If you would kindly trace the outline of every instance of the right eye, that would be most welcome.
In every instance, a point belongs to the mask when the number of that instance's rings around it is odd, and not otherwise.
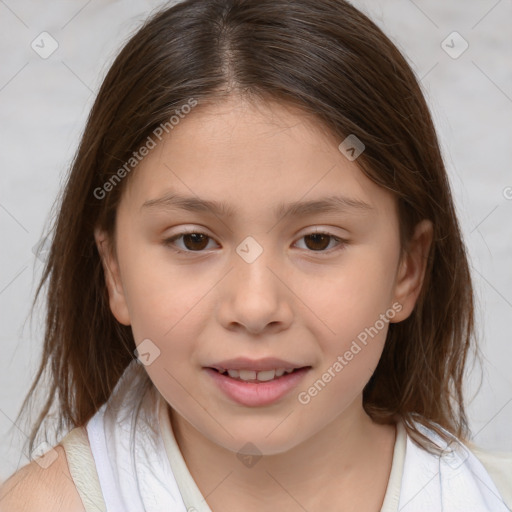
[[[208,240],[214,240],[203,232],[189,230],[191,231],[182,232],[172,236],[173,237],[168,238],[163,241],[164,245],[169,246],[173,250],[179,253],[203,252],[207,245]],[[175,242],[180,239],[183,239],[184,248],[177,248]]]

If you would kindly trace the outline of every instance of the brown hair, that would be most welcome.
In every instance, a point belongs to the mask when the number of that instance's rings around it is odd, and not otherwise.
[[[114,237],[116,210],[129,175],[101,199],[93,192],[104,185],[142,144],[149,134],[192,98],[203,104],[237,93],[249,99],[274,100],[297,107],[314,116],[327,131],[341,140],[354,133],[367,147],[356,163],[371,180],[391,191],[397,197],[403,251],[417,222],[428,218],[433,224],[433,235],[423,287],[413,313],[406,320],[390,326],[382,357],[362,396],[365,409],[376,422],[391,423],[402,417],[410,434],[422,441],[414,420],[439,431],[437,425],[464,440],[468,432],[462,389],[464,369],[473,338],[473,295],[466,253],[432,119],[416,78],[401,53],[374,23],[344,0],[188,0],[154,14],[125,45],[108,72],[91,111],[52,226],[53,241],[33,306],[44,284],[48,283],[46,325],[41,365],[22,407],[23,411],[46,369],[50,374],[50,390],[30,437],[29,452],[53,403],[58,398],[58,430],[84,425],[108,398],[127,365],[134,359],[135,344],[130,327],[119,324],[110,311],[103,270],[92,231],[98,226]]]

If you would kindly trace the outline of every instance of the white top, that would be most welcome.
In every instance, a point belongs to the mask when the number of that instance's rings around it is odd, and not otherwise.
[[[107,403],[102,406],[84,428],[74,428],[61,442],[66,452],[71,475],[87,512],[212,512],[189,472],[174,436],[168,413],[168,404],[151,382],[143,366],[135,360],[125,371]],[[433,455],[413,443],[403,425],[399,422],[390,476],[381,512],[509,512],[512,507],[512,454],[495,455],[484,452],[473,446],[469,448],[455,439],[442,457]],[[446,449],[446,444],[432,431],[419,426],[427,436]]]

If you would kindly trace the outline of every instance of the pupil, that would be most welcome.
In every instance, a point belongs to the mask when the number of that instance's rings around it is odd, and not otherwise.
[[[308,248],[314,250],[324,250],[327,246],[328,248],[330,235],[320,234],[311,234],[313,235],[308,235],[305,237]],[[316,246],[311,247],[307,242],[308,239],[312,240],[317,243],[320,242],[320,247]]]
[[[205,235],[198,233],[194,233],[190,234],[183,235],[183,241],[185,246],[190,250],[200,250],[205,248],[207,244],[207,238]],[[186,242],[189,241],[192,240],[192,245]],[[197,245],[193,245],[199,242],[199,248]]]

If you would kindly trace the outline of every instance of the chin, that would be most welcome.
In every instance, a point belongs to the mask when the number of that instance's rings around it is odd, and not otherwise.
[[[233,437],[229,436],[224,432],[221,439],[217,438],[209,438],[214,442],[222,447],[235,453],[241,455],[265,456],[276,455],[287,452],[302,442],[303,439],[296,438],[297,430],[290,427],[286,428],[279,428],[280,432],[277,433],[276,425],[279,423],[274,421],[273,426],[268,428],[265,426],[253,424],[252,428],[242,428],[229,431]]]

